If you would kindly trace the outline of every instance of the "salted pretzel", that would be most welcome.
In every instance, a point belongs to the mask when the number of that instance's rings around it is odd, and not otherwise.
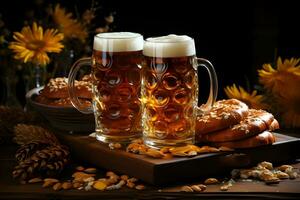
[[[240,140],[236,141],[220,142],[211,144],[214,146],[219,147],[221,147],[222,146],[234,149],[252,148],[260,146],[269,145],[274,143],[275,141],[275,136],[269,131],[265,131],[257,135]]]
[[[48,84],[45,86],[40,95],[50,99],[56,99],[67,98],[69,97],[68,88],[68,79],[63,77],[59,77],[59,78],[50,79]],[[78,97],[81,98],[91,99],[92,97],[92,90],[90,82],[86,81],[79,81],[75,80],[75,92]]]
[[[247,117],[244,119],[239,123],[229,128],[218,131],[212,132],[204,135],[200,135],[199,140],[203,142],[225,142],[239,140],[253,136],[263,132],[267,130],[272,131],[280,127],[277,121],[272,114],[267,112],[268,111],[261,110],[249,109]]]
[[[216,131],[224,129],[239,123],[239,122],[247,116],[248,112],[248,106],[244,103],[236,99],[230,99],[226,100],[221,100],[216,102],[210,112],[207,113],[202,116],[198,116],[197,118],[196,125],[196,134],[198,135],[207,134],[207,133]]]

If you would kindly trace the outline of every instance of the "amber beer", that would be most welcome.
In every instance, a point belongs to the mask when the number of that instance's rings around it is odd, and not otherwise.
[[[93,65],[92,70],[94,85],[93,83],[94,99],[94,105],[96,125],[96,131],[100,136],[104,135],[108,137],[131,137],[141,133],[141,124],[140,122],[141,118],[140,99],[139,101],[140,93],[140,69],[137,64],[141,63],[141,59],[142,51],[118,52],[111,53],[94,50],[93,57]],[[101,65],[104,62],[113,62],[110,67]]]
[[[142,59],[143,37],[139,34],[126,32],[118,33],[104,33],[96,35],[94,39],[92,62],[92,68],[91,72],[93,81],[92,85],[93,91],[93,110],[95,118],[96,128],[96,138],[105,142],[127,142],[130,140],[141,136],[141,109],[140,96],[141,84],[140,71]]]
[[[163,37],[149,38],[145,41],[143,55],[144,53],[144,60],[142,70],[142,90],[143,116],[142,120],[144,129],[143,131],[144,141],[147,145],[156,147],[167,146],[175,146],[194,143],[195,126],[198,100],[198,85],[197,68],[198,64],[195,52],[194,40],[187,36],[168,35]]]

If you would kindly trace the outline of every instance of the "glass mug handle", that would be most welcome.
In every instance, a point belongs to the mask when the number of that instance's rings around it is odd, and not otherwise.
[[[68,90],[71,102],[74,107],[79,111],[85,114],[88,114],[93,113],[93,109],[92,106],[87,107],[82,105],[79,100],[77,94],[76,96],[75,88],[75,84],[76,76],[79,70],[82,66],[91,66],[92,59],[89,57],[85,58],[82,58],[76,61],[70,70],[68,77]]]
[[[208,72],[210,80],[210,89],[209,96],[207,102],[199,107],[198,108],[198,113],[196,114],[200,115],[204,113],[209,112],[211,108],[215,102],[217,97],[218,89],[218,82],[216,73],[214,68],[212,64],[208,60],[201,58],[196,58],[195,60],[197,67],[202,66],[206,68]],[[197,71],[198,74],[198,69]]]

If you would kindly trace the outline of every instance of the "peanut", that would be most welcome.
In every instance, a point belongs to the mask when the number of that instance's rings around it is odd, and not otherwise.
[[[205,180],[204,183],[204,184],[209,185],[213,184],[217,184],[220,182],[215,178],[209,178]]]
[[[189,186],[182,186],[181,189],[181,191],[186,192],[193,192],[193,189]]]

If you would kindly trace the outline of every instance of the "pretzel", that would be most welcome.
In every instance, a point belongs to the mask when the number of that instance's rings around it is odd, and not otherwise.
[[[47,97],[45,98],[54,99],[67,98],[69,97],[68,88],[68,80],[69,79],[60,77],[61,78],[50,79],[48,84],[45,86],[40,95]],[[91,99],[92,97],[92,90],[90,82],[84,81],[79,81],[75,80],[75,92],[78,97],[81,98]]]
[[[271,131],[279,127],[278,120],[274,121],[274,116],[270,113],[267,112],[263,110],[259,110],[249,109],[247,117],[238,124],[226,129],[198,136],[198,140],[202,141],[203,142],[223,142],[239,140],[253,136],[258,134],[266,130],[271,130]]]
[[[229,127],[238,123],[247,116],[248,112],[248,106],[244,103],[236,99],[230,99],[226,100],[221,100],[216,102],[209,113],[197,117],[196,126],[196,134],[199,135],[205,134],[211,132],[221,130]]]
[[[275,141],[275,137],[272,133],[268,131],[265,131],[257,135],[241,140],[235,141],[223,142],[213,143],[212,145],[217,147],[221,147],[222,146],[234,149],[236,149],[251,148],[260,146],[273,144]]]

